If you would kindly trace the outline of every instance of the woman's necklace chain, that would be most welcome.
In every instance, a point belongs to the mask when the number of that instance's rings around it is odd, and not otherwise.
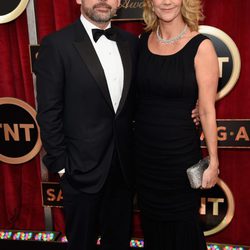
[[[187,24],[186,24],[183,30],[175,37],[169,39],[165,39],[160,36],[159,31],[159,26],[158,24],[156,32],[157,38],[158,40],[163,43],[167,44],[171,44],[181,39],[186,33],[188,29],[186,28],[188,28]]]

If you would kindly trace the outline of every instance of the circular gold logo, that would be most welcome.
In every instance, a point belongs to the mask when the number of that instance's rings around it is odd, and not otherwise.
[[[219,179],[217,184],[214,188],[206,190],[202,190],[201,200],[200,213],[200,217],[202,224],[202,226],[205,236],[208,236],[216,233],[222,230],[227,226],[228,226],[232,219],[234,215],[235,206],[233,196],[229,188],[226,183]]]
[[[218,57],[220,72],[220,76],[218,89],[217,94],[217,100],[221,99],[231,91],[237,82],[240,73],[241,65],[240,55],[237,47],[233,40],[224,32],[216,28],[211,26],[201,25],[198,31],[210,38],[215,48]]]
[[[25,9],[29,1],[30,0],[1,0],[0,3],[0,23],[6,23],[11,21],[17,18],[18,16],[22,14],[22,13]]]
[[[39,127],[36,120],[36,111],[29,105],[25,102],[21,100],[14,98],[8,97],[0,98],[0,141],[1,139],[0,148],[0,161],[12,164],[18,164],[26,162],[30,160],[37,155],[41,148],[41,144]]]

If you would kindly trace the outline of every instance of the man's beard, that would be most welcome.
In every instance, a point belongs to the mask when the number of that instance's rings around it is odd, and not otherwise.
[[[93,21],[97,22],[98,23],[105,23],[111,20],[111,19],[116,13],[116,9],[111,9],[113,8],[109,5],[105,3],[98,3],[91,8],[87,9],[83,7],[87,16]],[[109,9],[109,11],[105,13],[101,13],[96,11],[95,8],[100,8],[98,7],[103,7]]]

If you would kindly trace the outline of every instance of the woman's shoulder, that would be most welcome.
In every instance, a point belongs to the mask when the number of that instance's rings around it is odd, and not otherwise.
[[[212,48],[214,51],[214,47],[212,42],[209,37],[201,33],[198,33],[195,38],[196,38],[196,42],[198,43],[198,49],[203,51],[207,51],[209,52]]]
[[[213,61],[215,66],[218,59],[217,58],[217,54],[214,46],[212,42],[208,37],[201,34],[201,35],[203,38],[200,43],[197,49],[196,58],[196,60],[205,61]]]
[[[188,51],[190,51],[194,53],[194,56],[200,49],[202,50],[212,46],[212,43],[210,39],[205,35],[201,33],[195,32],[191,34],[185,46],[183,47],[186,47]]]

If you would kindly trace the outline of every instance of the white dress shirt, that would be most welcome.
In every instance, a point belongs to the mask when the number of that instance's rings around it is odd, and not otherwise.
[[[106,79],[109,91],[113,106],[115,112],[116,112],[121,98],[123,88],[124,76],[124,72],[122,63],[119,51],[116,42],[108,39],[103,35],[99,38],[97,42],[93,41],[92,29],[100,29],[90,22],[82,15],[81,15],[80,19],[89,36],[92,43],[94,47],[100,61],[105,74]],[[106,29],[110,28],[111,24],[110,23]]]

